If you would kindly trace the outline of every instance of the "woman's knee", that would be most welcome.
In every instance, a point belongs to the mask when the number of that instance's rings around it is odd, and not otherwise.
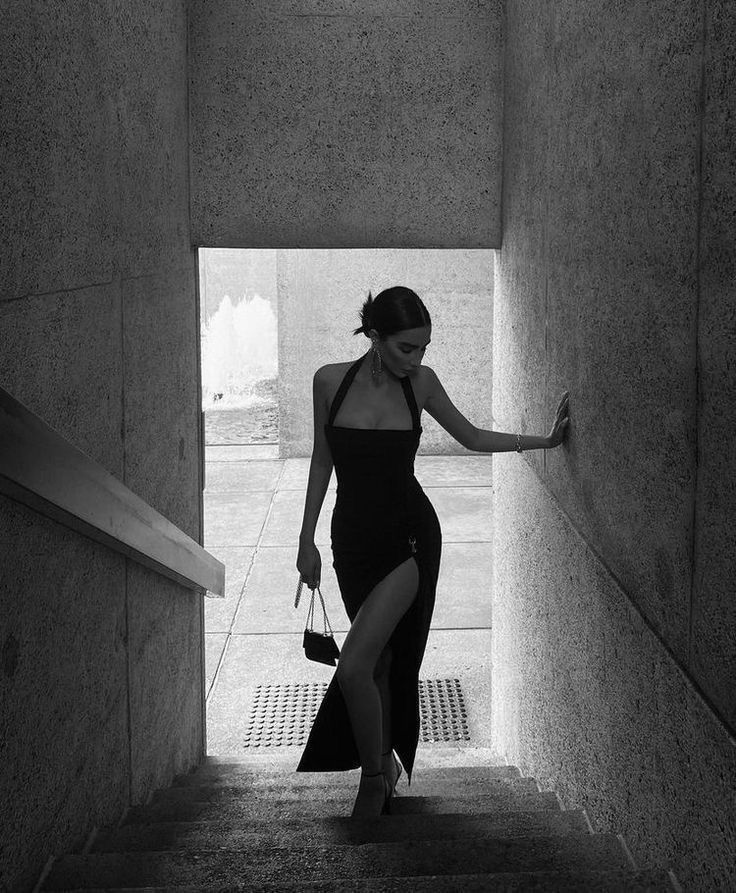
[[[381,653],[373,671],[373,675],[375,679],[379,679],[388,676],[391,667],[392,659],[392,651],[390,646],[386,646]]]
[[[364,684],[372,680],[373,674],[373,668],[370,663],[359,655],[354,655],[348,652],[344,649],[338,661],[336,672],[336,677],[339,685],[342,690],[350,689]]]

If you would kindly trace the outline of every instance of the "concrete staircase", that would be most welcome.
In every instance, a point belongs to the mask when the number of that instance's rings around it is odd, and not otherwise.
[[[561,810],[556,794],[540,791],[537,783],[510,766],[418,767],[410,788],[401,777],[391,815],[365,823],[347,819],[357,785],[357,773],[301,775],[263,763],[211,757],[193,774],[178,778],[170,789],[156,792],[149,804],[131,809],[117,828],[98,833],[81,854],[63,856],[53,864],[40,890],[139,890],[187,893],[238,890],[275,891],[464,891],[676,891],[681,889],[670,871],[637,869],[621,837],[594,833],[582,810]]]

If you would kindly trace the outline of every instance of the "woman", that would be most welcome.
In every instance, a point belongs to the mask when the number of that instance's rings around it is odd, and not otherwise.
[[[412,472],[421,432],[420,415],[425,408],[462,446],[481,452],[550,448],[561,444],[567,424],[568,393],[563,394],[550,434],[545,437],[495,432],[476,428],[454,406],[432,369],[421,364],[431,336],[431,317],[421,300],[411,289],[396,286],[367,299],[361,311],[361,326],[354,331],[370,337],[372,347],[355,362],[323,365],[313,379],[314,440],[297,561],[300,578],[312,589],[320,584],[321,558],[314,542],[316,524],[334,465],[338,486],[331,527],[334,567],[350,624],[336,672],[317,715],[297,771],[329,771],[362,767],[360,783],[352,815],[369,818],[386,812],[403,764],[410,780],[419,734],[418,675],[430,626],[440,561],[441,533],[436,514]]]

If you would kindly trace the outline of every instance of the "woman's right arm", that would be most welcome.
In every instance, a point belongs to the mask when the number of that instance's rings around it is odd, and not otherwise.
[[[307,487],[302,525],[299,540],[297,567],[301,577],[311,590],[320,585],[321,575],[321,557],[314,541],[316,527],[333,468],[332,456],[325,434],[325,425],[328,413],[328,385],[324,367],[317,370],[313,379],[313,400],[314,440]]]

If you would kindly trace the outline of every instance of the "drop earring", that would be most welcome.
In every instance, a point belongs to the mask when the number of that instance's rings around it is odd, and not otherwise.
[[[371,367],[371,372],[373,377],[376,378],[382,374],[382,359],[380,353],[374,342],[373,347],[373,351]]]

